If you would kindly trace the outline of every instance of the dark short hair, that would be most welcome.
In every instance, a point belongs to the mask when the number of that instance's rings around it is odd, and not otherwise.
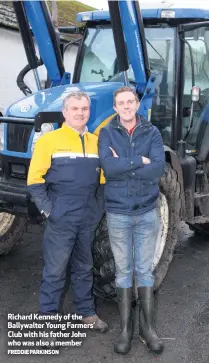
[[[116,98],[118,94],[125,92],[132,92],[130,93],[134,94],[135,97],[137,102],[139,102],[139,98],[136,92],[133,88],[126,86],[122,86],[124,87],[121,87],[114,92],[114,107],[116,104]]]

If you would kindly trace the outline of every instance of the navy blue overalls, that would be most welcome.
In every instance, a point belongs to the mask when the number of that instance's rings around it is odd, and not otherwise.
[[[87,132],[82,137],[74,130],[63,124],[62,128],[43,135],[37,142],[31,162],[28,177],[28,189],[40,212],[49,214],[43,240],[44,268],[40,291],[40,313],[55,313],[59,311],[60,299],[66,279],[66,270],[69,260],[71,268],[71,286],[77,313],[84,316],[90,316],[95,314],[95,308],[92,293],[93,278],[92,273],[93,262],[92,255],[92,245],[94,238],[95,229],[103,214],[103,198],[99,194],[100,178],[103,183],[105,178],[101,177],[97,146],[97,137]]]

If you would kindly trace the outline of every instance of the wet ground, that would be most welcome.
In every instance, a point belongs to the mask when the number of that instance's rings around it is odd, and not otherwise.
[[[136,329],[131,351],[127,356],[120,356],[113,352],[113,343],[119,331],[119,322],[117,308],[114,303],[98,301],[98,309],[100,316],[109,323],[110,331],[104,335],[89,332],[81,347],[71,348],[61,348],[59,356],[11,356],[7,355],[7,313],[29,313],[38,311],[38,304],[39,286],[42,270],[41,241],[43,230],[39,227],[30,226],[23,239],[23,243],[15,249],[8,256],[0,257],[0,363],[22,363],[26,362],[33,363],[45,362],[58,363],[121,363],[127,362],[148,363],[209,363],[209,357],[209,238],[195,235],[182,223],[178,244],[175,251],[175,256],[165,280],[159,291],[157,299],[158,310],[157,317],[157,329],[165,344],[164,353],[160,356],[153,355],[139,342]],[[74,310],[68,293],[65,300],[64,309],[66,313]]]

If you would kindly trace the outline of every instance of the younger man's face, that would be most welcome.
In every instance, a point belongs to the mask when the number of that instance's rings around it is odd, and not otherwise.
[[[128,92],[122,92],[116,95],[114,110],[117,112],[121,119],[128,122],[128,121],[132,121],[135,116],[140,104],[139,100],[138,102],[135,96],[132,92],[126,91]]]

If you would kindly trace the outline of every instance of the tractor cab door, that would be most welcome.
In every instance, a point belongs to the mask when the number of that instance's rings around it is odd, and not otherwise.
[[[201,127],[206,115],[208,115],[207,109],[209,109],[209,22],[202,23],[194,23],[182,25],[183,31],[180,35],[180,38],[184,44],[183,51],[183,80],[182,84],[183,88],[183,94],[182,105],[183,109],[182,116],[182,135],[186,143],[187,152],[197,154],[200,147],[199,140],[200,142],[200,133],[202,133],[202,127]],[[197,98],[192,97],[192,90],[197,92]]]

